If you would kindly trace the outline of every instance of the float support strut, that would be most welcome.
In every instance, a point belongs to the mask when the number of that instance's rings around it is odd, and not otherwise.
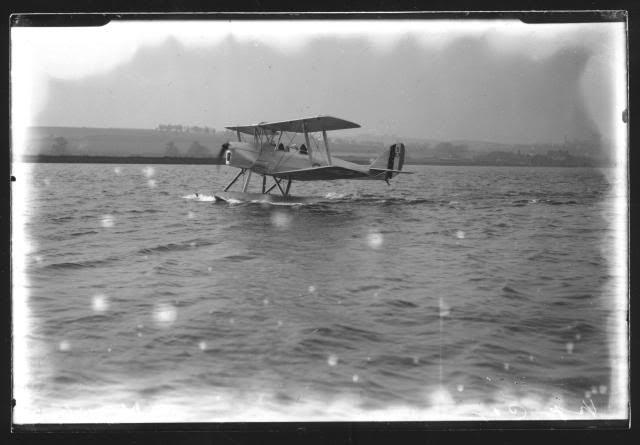
[[[277,186],[277,180],[278,179],[274,178],[275,183],[268,188],[264,193],[267,194]]]
[[[278,179],[274,177],[274,179],[276,182],[276,184],[275,184],[279,189],[284,197],[286,194],[281,185],[280,184],[281,180],[278,180]]]
[[[246,175],[245,180],[243,184],[242,190],[243,194],[247,190],[251,177],[252,172],[250,169]]]
[[[239,177],[245,173],[245,169],[241,169],[238,173],[227,185],[227,186],[222,190],[226,192],[237,180]]]
[[[289,194],[290,189],[292,181],[291,178],[288,178],[288,180],[285,193],[285,197],[287,197]]]

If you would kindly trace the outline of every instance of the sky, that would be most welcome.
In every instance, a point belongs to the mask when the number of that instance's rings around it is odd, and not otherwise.
[[[440,140],[477,140],[507,143],[560,143],[567,139],[612,139],[623,127],[621,115],[626,106],[626,40],[624,23],[530,24],[506,20],[425,20],[335,21],[193,21],[115,22],[97,28],[12,28],[12,125],[149,128],[168,123],[214,127],[291,119],[326,114],[358,122],[367,133]]]

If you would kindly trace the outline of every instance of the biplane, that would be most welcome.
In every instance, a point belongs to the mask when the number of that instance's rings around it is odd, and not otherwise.
[[[348,179],[383,180],[389,184],[390,179],[401,173],[404,162],[404,144],[396,143],[390,146],[369,165],[362,165],[340,159],[331,155],[327,135],[328,131],[359,128],[358,124],[330,116],[313,117],[277,122],[263,122],[251,125],[224,127],[236,133],[237,141],[223,143],[219,155],[227,165],[241,169],[222,191],[214,196],[217,200],[244,199],[254,199],[272,201],[289,199],[292,181],[308,181]],[[247,193],[252,173],[261,175],[262,179],[261,193]],[[241,192],[229,192],[229,189],[243,176]],[[269,194],[276,188],[280,191],[281,196]],[[271,177],[273,182],[267,187],[267,177]]]

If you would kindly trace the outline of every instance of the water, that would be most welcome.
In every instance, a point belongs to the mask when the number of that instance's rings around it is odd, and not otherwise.
[[[389,188],[384,182],[354,181],[293,183],[293,195],[318,197],[317,203],[287,206],[215,203],[212,197],[235,173],[226,167],[59,164],[15,164],[14,218],[27,241],[19,243],[14,235],[14,298],[16,323],[16,422],[128,422],[173,421],[519,419],[626,417],[624,380],[615,376],[627,367],[619,345],[624,339],[624,298],[616,284],[625,271],[614,263],[618,191],[612,170],[541,168],[409,166],[416,174],[397,177]]]

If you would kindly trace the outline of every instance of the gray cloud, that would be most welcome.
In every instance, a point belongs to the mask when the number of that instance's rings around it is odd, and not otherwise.
[[[198,48],[184,46],[172,38],[159,45],[140,48],[131,60],[106,73],[75,80],[49,80],[49,101],[36,119],[37,125],[49,125],[151,128],[160,123],[180,123],[220,127],[230,124],[284,119],[317,114],[332,114],[359,122],[366,129],[405,136],[438,139],[472,139],[503,142],[558,142],[568,138],[589,139],[600,133],[589,112],[585,92],[598,92],[589,100],[600,108],[600,114],[611,115],[619,111],[611,109],[612,74],[605,70],[589,75],[587,89],[581,80],[594,50],[575,43],[537,60],[529,56],[530,49],[523,44],[520,52],[499,52],[484,38],[460,38],[439,49],[425,47],[409,37],[402,40],[390,51],[381,53],[370,48],[368,40],[327,38],[313,40],[302,52],[284,53],[260,42],[241,42],[229,37],[218,45]],[[606,134],[612,129],[601,125]]]

